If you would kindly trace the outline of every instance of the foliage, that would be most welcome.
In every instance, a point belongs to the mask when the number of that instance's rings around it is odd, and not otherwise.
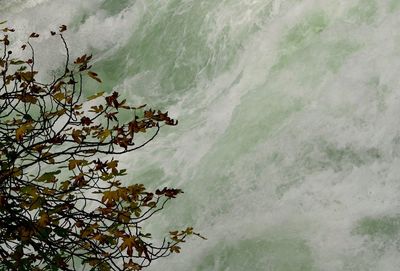
[[[150,233],[144,232],[143,223],[164,207],[165,203],[182,193],[181,189],[165,188],[153,192],[147,191],[143,184],[122,185],[120,178],[126,174],[126,169],[118,169],[118,162],[112,155],[127,153],[143,147],[154,139],[163,125],[176,125],[177,121],[170,118],[167,113],[146,108],[146,105],[137,107],[130,106],[114,91],[110,96],[100,92],[83,102],[82,87],[84,76],[102,82],[97,74],[91,70],[91,55],[83,55],[70,64],[69,49],[63,36],[66,26],[62,25],[57,32],[51,32],[51,36],[58,36],[65,47],[66,61],[62,73],[49,83],[38,82],[32,40],[40,36],[33,32],[20,50],[29,51],[29,59],[13,58],[9,35],[15,29],[3,28],[4,35],[1,40],[3,51],[0,60],[1,79],[0,94],[0,269],[13,270],[139,270],[148,265],[154,260],[180,251],[179,245],[189,235],[195,234],[191,228],[181,231],[173,231],[163,240],[155,244]],[[151,132],[144,142],[135,145],[138,135]],[[132,119],[121,122],[121,113],[129,111]]]

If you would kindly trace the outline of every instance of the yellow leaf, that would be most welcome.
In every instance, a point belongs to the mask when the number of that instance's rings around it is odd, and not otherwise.
[[[116,168],[118,165],[118,160],[113,160],[107,163],[107,168],[110,169]]]
[[[27,123],[20,126],[20,127],[16,129],[16,139],[18,142],[22,142],[24,136],[28,131],[32,129],[32,125],[29,123]]]
[[[111,134],[110,130],[106,129],[104,130],[100,132],[99,131],[98,137],[102,143],[108,136],[112,135]]]
[[[66,191],[64,190],[68,190],[68,189],[71,184],[71,182],[69,181],[65,181],[63,182],[62,183],[62,184],[60,188],[62,189],[60,190]]]
[[[12,172],[12,176],[15,177],[21,176],[22,174],[22,170],[19,168],[13,168]]]
[[[25,127],[23,126],[22,126],[17,129],[16,130],[16,138],[18,142],[21,142],[26,131]]]
[[[102,202],[108,205],[114,205],[117,200],[118,202],[119,198],[118,191],[106,191],[103,193]]]
[[[97,98],[103,96],[104,92],[103,90],[102,92],[100,92],[94,95],[88,97],[87,100],[89,101]]]
[[[64,93],[61,92],[57,92],[57,93],[53,95],[54,99],[56,99],[57,101],[61,101],[66,98],[65,97]]]
[[[50,220],[50,218],[47,213],[42,213],[39,220],[38,220],[37,224],[38,226],[43,228],[47,226],[49,224]]]
[[[85,161],[86,160],[70,160],[68,166],[69,170],[72,170],[78,166],[82,165]]]

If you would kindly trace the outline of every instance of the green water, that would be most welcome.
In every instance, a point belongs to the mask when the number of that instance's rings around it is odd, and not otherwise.
[[[182,254],[155,262],[149,270],[250,271],[394,271],[400,269],[400,117],[400,33],[400,1],[396,0],[219,0],[156,0],[18,1],[0,1],[0,14],[19,30],[21,37],[23,32],[45,32],[60,24],[68,24],[70,28],[67,38],[74,56],[93,51],[96,61],[95,68],[105,83],[100,86],[90,82],[86,86],[88,95],[99,89],[121,91],[132,103],[147,103],[167,110],[180,121],[177,127],[165,128],[153,144],[142,150],[122,157],[123,165],[131,170],[126,182],[143,182],[150,187],[171,186],[182,188],[186,193],[171,203],[150,227],[151,231],[164,232],[169,229],[191,225],[207,237],[207,241],[193,239],[185,245]],[[49,70],[61,66],[59,43],[47,43],[49,34],[42,36],[37,44],[41,67]]]

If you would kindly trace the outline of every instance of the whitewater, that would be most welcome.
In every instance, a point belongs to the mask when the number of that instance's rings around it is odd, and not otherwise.
[[[168,110],[170,115],[180,121],[178,127],[165,127],[155,141],[145,148],[120,158],[123,167],[130,170],[125,182],[143,183],[150,188],[169,186],[183,189],[185,193],[171,203],[149,226],[149,231],[160,233],[190,225],[207,237],[206,241],[194,238],[185,243],[181,254],[156,261],[148,270],[251,271],[390,271],[400,270],[400,33],[400,0],[78,0],[0,0],[0,21],[5,20],[18,31],[14,39],[22,42],[29,32],[43,33],[36,43],[38,64],[48,72],[62,66],[63,47],[51,37],[49,31],[62,24],[68,25],[67,39],[73,57],[92,52],[95,60],[94,69],[104,81],[103,85],[86,84],[87,95],[99,90],[117,90],[133,104],[147,103],[153,107]]]

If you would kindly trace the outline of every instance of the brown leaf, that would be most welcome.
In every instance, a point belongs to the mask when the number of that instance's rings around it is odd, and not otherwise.
[[[15,32],[15,29],[10,28],[6,27],[7,28],[3,28],[2,31],[5,32]]]
[[[67,26],[66,25],[62,25],[59,27],[59,31],[62,32],[66,31],[67,30]]]
[[[39,72],[35,71],[32,72],[30,71],[26,72],[19,72],[18,71],[17,76],[19,76],[21,80],[28,82],[34,81],[34,76]]]
[[[173,253],[180,253],[180,249],[182,248],[176,245],[170,247],[170,251]]]
[[[84,138],[82,134],[82,130],[75,130],[75,128],[72,132],[72,134],[71,134],[74,141],[79,144],[82,142],[83,138]]]
[[[103,105],[99,105],[101,106],[92,106],[90,110],[88,111],[90,112],[99,113],[103,111],[104,109]]]
[[[83,160],[79,160],[71,159],[73,160],[69,160],[68,165],[68,169],[71,170],[75,169],[78,166],[85,165],[85,162],[87,161]]]
[[[136,244],[135,237],[131,236],[125,236],[127,237],[123,237],[123,242],[120,247],[120,250],[123,251],[126,249],[127,249],[127,252],[128,256],[132,256],[133,254],[133,248],[135,245]]]
[[[28,36],[31,38],[35,38],[39,37],[39,34],[38,34],[34,32],[30,34],[32,35]]]
[[[101,79],[100,80],[97,76],[99,75],[97,73],[90,71],[88,71],[88,75],[93,79],[99,82],[100,83],[102,82]]]
[[[38,100],[35,96],[29,94],[26,94],[22,95],[16,95],[16,98],[20,100],[25,103],[27,103],[36,104]]]

